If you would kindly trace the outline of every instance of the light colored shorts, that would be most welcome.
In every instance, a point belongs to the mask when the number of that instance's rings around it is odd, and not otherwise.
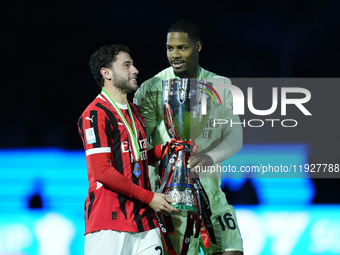
[[[91,233],[85,235],[85,255],[158,255],[163,254],[163,250],[160,232],[158,227],[151,230],[139,233],[128,232],[124,232],[109,230],[103,230]]]

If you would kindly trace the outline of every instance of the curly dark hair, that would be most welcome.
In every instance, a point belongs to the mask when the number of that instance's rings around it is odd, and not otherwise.
[[[121,52],[125,52],[129,54],[130,54],[130,51],[128,47],[124,45],[120,44],[113,44],[108,46],[104,46],[100,48],[95,52],[94,52],[90,58],[89,62],[89,66],[92,74],[97,82],[101,89],[104,85],[104,80],[100,72],[101,67],[102,68],[111,68],[113,63],[117,60],[116,56]]]
[[[184,20],[182,20],[175,23],[169,28],[167,33],[174,32],[180,32],[187,33],[189,38],[195,42],[195,43],[201,40],[201,32],[199,27],[194,23],[190,21]]]

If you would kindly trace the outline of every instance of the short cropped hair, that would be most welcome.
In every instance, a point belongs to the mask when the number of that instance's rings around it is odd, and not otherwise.
[[[199,27],[194,23],[190,21],[184,20],[182,20],[175,23],[169,28],[167,33],[174,32],[180,32],[187,33],[189,38],[195,42],[195,43],[201,40],[201,33]]]
[[[121,52],[125,52],[129,54],[130,54],[130,51],[128,47],[124,45],[120,44],[113,44],[109,46],[104,46],[100,48],[95,52],[94,52],[90,58],[89,63],[90,70],[93,76],[101,89],[104,85],[104,79],[100,72],[101,68],[111,68],[113,63],[117,60],[116,56]]]

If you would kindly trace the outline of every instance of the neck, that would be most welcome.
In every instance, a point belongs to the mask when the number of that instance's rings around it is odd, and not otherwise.
[[[184,75],[179,74],[178,77],[181,78],[195,78],[199,79],[199,65],[197,64],[192,70]]]
[[[113,101],[120,104],[124,105],[127,104],[127,94],[125,93],[123,93],[114,86],[108,86],[104,85],[103,89],[105,89],[108,93]]]
[[[196,62],[196,63],[190,73],[188,73],[188,78],[195,78],[199,79],[198,75],[199,73],[199,67],[198,58]]]
[[[187,76],[189,76],[186,78],[197,78],[198,76],[198,67],[197,67],[190,73],[189,72]]]

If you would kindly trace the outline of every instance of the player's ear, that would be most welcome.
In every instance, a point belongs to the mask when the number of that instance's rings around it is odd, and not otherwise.
[[[108,68],[102,68],[101,67],[100,72],[104,79],[111,80],[112,76],[112,71]]]
[[[200,41],[199,40],[196,44],[196,48],[197,52],[200,52],[202,48],[202,42]]]

